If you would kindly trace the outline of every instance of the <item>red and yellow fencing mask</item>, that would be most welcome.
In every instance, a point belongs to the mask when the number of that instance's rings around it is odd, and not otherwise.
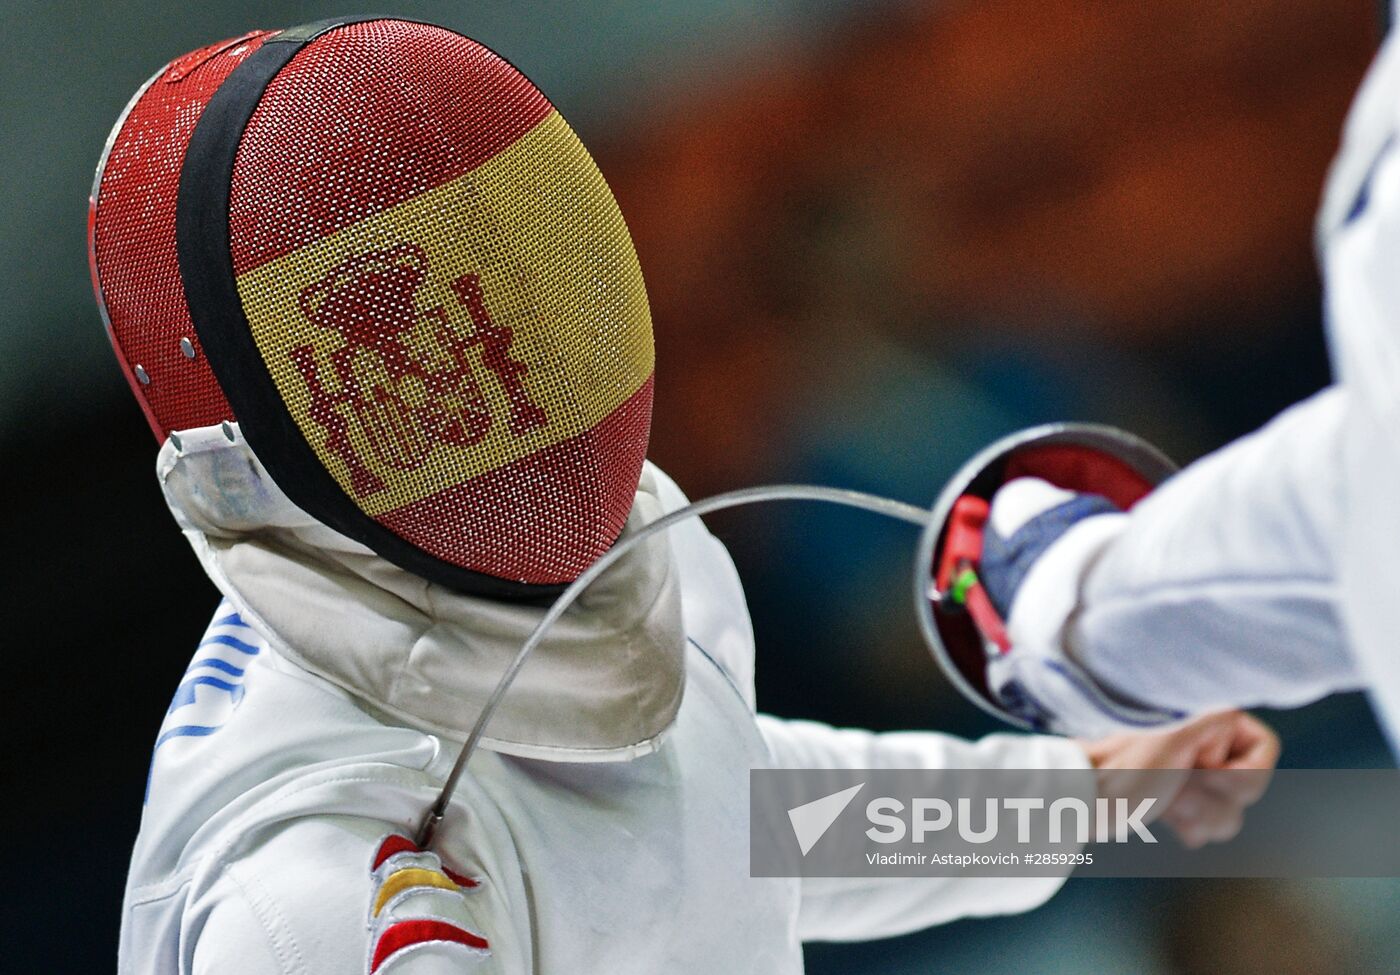
[[[156,436],[234,421],[277,485],[303,510],[408,570],[462,592],[524,598],[573,579],[614,542],[628,517],[646,449],[651,413],[654,356],[648,302],[632,241],[609,188],[577,136],[531,81],[489,49],[450,30],[414,22],[374,18],[322,22],[280,32],[254,32],[172,61],[140,90],[112,132],[95,180],[88,229],[94,286],[118,356]]]

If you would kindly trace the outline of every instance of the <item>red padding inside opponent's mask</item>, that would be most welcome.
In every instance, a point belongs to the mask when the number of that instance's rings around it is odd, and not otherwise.
[[[1123,510],[1127,510],[1153,490],[1153,485],[1124,462],[1105,452],[1089,447],[1071,444],[1047,444],[1016,451],[1007,461],[1004,476],[1004,482],[1020,477],[1038,477],[1066,490],[1101,495]]]

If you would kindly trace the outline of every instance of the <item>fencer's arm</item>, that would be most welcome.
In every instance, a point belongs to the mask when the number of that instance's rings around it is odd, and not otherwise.
[[[1066,651],[1110,693],[1143,704],[1192,712],[1224,707],[1295,706],[1360,683],[1345,642],[1337,610],[1335,561],[1341,518],[1341,446],[1351,404],[1347,391],[1333,387],[1291,408],[1258,431],[1187,467],[1123,518],[1123,527],[1077,579],[1041,580],[1046,585],[1080,584],[1078,607],[1064,626]]]
[[[905,933],[965,917],[1015,913],[1033,909],[1048,900],[1065,881],[1062,877],[1006,878],[970,877],[893,877],[885,878],[803,878],[798,933],[804,941],[862,940]],[[1090,768],[1082,748],[1067,739],[1043,736],[998,734],[973,742],[942,734],[921,732],[873,733],[865,730],[841,729],[810,721],[786,720],[760,714],[757,720],[776,767],[814,769],[1025,769],[1027,795],[1050,786],[1036,782],[1052,770]],[[1086,772],[1085,789],[1093,790],[1093,777]]]
[[[182,975],[381,975],[517,975],[534,970],[528,956],[514,947],[528,941],[523,928],[485,898],[463,893],[443,870],[436,854],[401,850],[372,873],[370,867],[392,827],[380,821],[341,815],[303,816],[256,833],[256,840],[239,843],[224,861],[206,861],[203,867],[214,879],[190,898],[161,897],[147,903],[152,911],[184,908],[180,937],[186,958],[177,966]],[[172,975],[176,964],[150,946],[136,945],[131,975]]]

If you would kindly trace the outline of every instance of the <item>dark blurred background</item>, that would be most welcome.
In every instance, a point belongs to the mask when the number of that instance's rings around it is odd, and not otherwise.
[[[692,496],[767,481],[811,481],[874,490],[926,505],[965,457],[999,434],[1038,421],[1085,418],[1132,428],[1186,461],[1237,436],[1327,381],[1310,222],[1346,108],[1380,37],[1373,0],[918,2],[911,0],[583,0],[569,4],[382,2],[378,11],[436,20],[492,45],[537,81],[594,150],[632,228],[650,289],[659,350],[654,456]],[[137,828],[146,763],[166,703],[217,598],[164,508],[152,473],[155,445],[113,362],[88,290],[83,219],[92,170],[109,126],[136,86],[169,58],[219,38],[347,11],[339,3],[237,0],[203,6],[144,0],[112,4],[11,0],[6,9],[0,196],[4,217],[0,385],[6,741],[4,828],[29,850],[5,866],[6,970],[97,971],[112,966],[126,856]],[[965,922],[884,943],[809,949],[811,972],[1351,972],[1400,970],[1400,886],[1387,881],[1235,882],[1073,880],[1050,906],[1024,917]],[[996,729],[944,685],[918,638],[905,596],[912,533],[860,515],[796,507],[719,515],[710,526],[730,545],[746,581],[757,632],[760,704],[777,713],[880,728],[931,727],[975,735]],[[1351,695],[1277,717],[1290,766],[1365,766],[1391,763],[1363,700]]]

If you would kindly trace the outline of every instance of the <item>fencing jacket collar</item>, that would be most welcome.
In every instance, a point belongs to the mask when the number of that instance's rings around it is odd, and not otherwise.
[[[457,740],[463,740],[498,679],[544,610],[457,594],[401,569],[302,512],[274,484],[234,426],[232,440],[220,426],[187,431],[167,440],[157,458],[157,470],[168,504],[211,579],[278,652],[407,725]],[[561,619],[522,670],[488,728],[482,746],[509,754],[562,761],[620,761],[654,751],[678,712],[684,684],[684,640],[677,573],[664,536],[642,544],[596,582]],[[656,476],[646,465],[624,536],[661,515]]]

